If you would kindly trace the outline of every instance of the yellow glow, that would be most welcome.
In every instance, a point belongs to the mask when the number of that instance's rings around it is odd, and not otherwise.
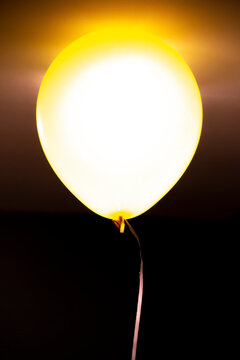
[[[202,124],[202,105],[199,90],[193,75],[186,63],[176,52],[156,37],[138,29],[140,28],[108,28],[84,36],[63,50],[50,66],[42,82],[38,97],[37,108],[37,124],[40,140],[47,159],[58,176],[67,187],[79,200],[96,213],[108,218],[131,218],[145,212],[164,196],[178,180],[187,168],[195,152],[200,136]]]

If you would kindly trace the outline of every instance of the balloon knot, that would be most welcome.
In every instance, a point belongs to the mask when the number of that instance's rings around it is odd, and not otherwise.
[[[123,217],[121,216],[119,216],[118,220],[112,220],[115,225],[120,231],[120,233],[124,233],[125,226],[125,222]]]

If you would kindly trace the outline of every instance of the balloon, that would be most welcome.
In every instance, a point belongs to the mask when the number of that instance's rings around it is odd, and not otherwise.
[[[194,76],[185,61],[170,47],[154,35],[135,29],[104,29],[85,35],[71,44],[58,55],[47,71],[40,87],[37,103],[37,127],[42,147],[49,162],[56,174],[70,191],[84,204],[99,215],[112,219],[117,219],[121,216],[126,219],[137,216],[146,211],[162,198],[175,184],[187,168],[196,150],[199,141],[202,125],[202,105],[200,93]]]

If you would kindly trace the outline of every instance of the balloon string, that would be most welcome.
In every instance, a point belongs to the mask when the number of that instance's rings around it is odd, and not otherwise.
[[[136,355],[138,338],[140,320],[142,303],[143,291],[143,262],[141,246],[140,241],[138,236],[133,228],[125,218],[125,221],[127,224],[132,234],[136,239],[138,243],[140,252],[140,259],[141,263],[140,264],[139,283],[139,290],[138,297],[137,310],[135,324],[132,352],[132,356],[131,360],[135,360],[136,359]]]

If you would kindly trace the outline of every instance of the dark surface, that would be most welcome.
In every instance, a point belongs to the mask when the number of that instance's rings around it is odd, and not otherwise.
[[[63,215],[34,213],[1,213],[0,244],[0,350],[3,359],[12,355],[36,358],[50,358],[54,355],[69,359],[94,359],[117,360],[130,359],[138,291],[139,254],[136,241],[127,228],[124,234],[120,234],[111,221],[97,216],[81,216],[74,214]],[[192,359],[205,356],[213,357],[222,355],[226,358],[232,358],[230,354],[236,339],[233,328],[235,322],[238,280],[236,272],[238,255],[237,250],[238,236],[236,232],[238,217],[223,219],[172,219],[141,216],[130,221],[140,237],[143,249],[144,265],[144,293],[137,359],[169,359],[182,357]]]

